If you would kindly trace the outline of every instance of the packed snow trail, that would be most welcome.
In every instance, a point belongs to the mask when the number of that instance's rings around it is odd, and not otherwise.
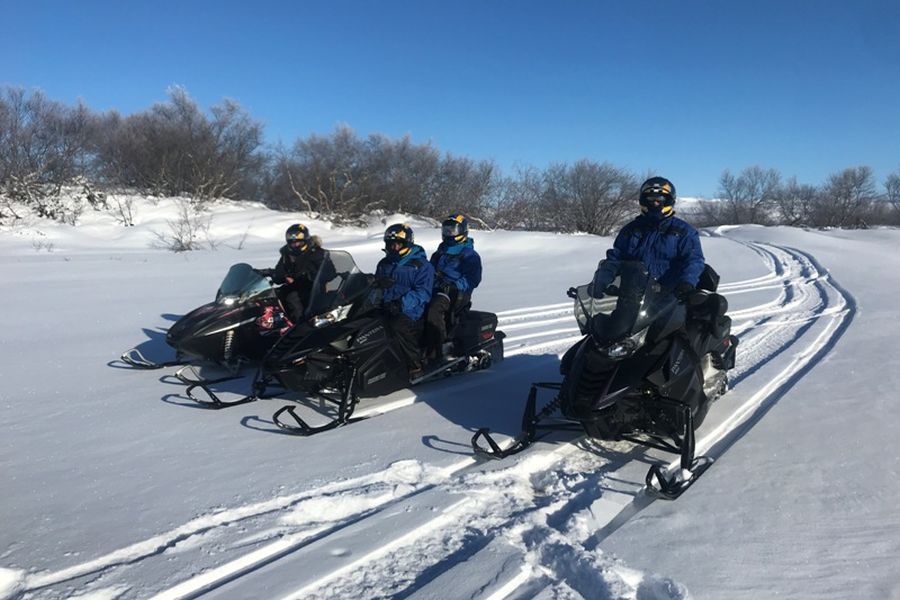
[[[128,589],[128,570],[153,559],[168,556],[201,540],[223,535],[231,548],[245,545],[253,551],[183,581],[160,576],[159,598],[186,598],[212,592],[227,597],[285,578],[266,576],[280,570],[296,573],[278,593],[298,597],[428,595],[475,561],[505,557],[492,581],[469,580],[464,595],[471,597],[526,597],[545,589],[562,594],[571,591],[586,597],[599,588],[614,598],[651,590],[661,598],[683,598],[687,592],[671,580],[636,573],[597,552],[604,539],[653,500],[639,490],[646,464],[634,458],[659,456],[627,444],[597,444],[581,439],[554,449],[554,442],[540,443],[516,460],[485,464],[467,458],[447,468],[435,468],[415,460],[397,462],[384,471],[198,517],[168,532],[59,571],[27,574],[6,570],[14,594],[54,598],[76,590],[113,591],[122,597],[145,597],[150,590]],[[698,434],[698,451],[718,457],[804,374],[829,351],[853,318],[856,303],[809,257],[794,249],[749,243],[772,272],[766,276],[722,285],[720,291],[730,298],[766,289],[779,290],[776,299],[729,313],[740,336],[737,365],[731,376],[733,390],[717,402]],[[580,336],[571,316],[571,302],[500,311],[500,330],[511,331],[506,356],[563,351]],[[397,410],[417,402],[415,394],[405,393],[380,406],[360,407],[359,415]],[[371,546],[340,549],[338,540],[350,531],[371,530]],[[774,360],[790,351],[793,359],[778,372]],[[330,506],[325,521],[314,508],[322,502]],[[232,530],[245,523],[246,533]],[[568,319],[572,328],[559,326]]]
[[[469,473],[458,493],[470,497],[481,491],[482,503],[469,499],[452,505],[430,522],[421,523],[389,544],[383,541],[367,555],[295,590],[289,597],[337,597],[351,593],[361,597],[409,594],[416,588],[423,591],[446,572],[456,571],[489,546],[496,553],[497,540],[505,540],[507,552],[515,556],[527,548],[521,560],[522,570],[498,590],[486,582],[482,592],[493,598],[510,596],[529,597],[546,586],[557,593],[579,581],[591,584],[573,590],[585,597],[596,597],[605,588],[609,597],[627,597],[639,588],[670,598],[684,597],[685,591],[669,580],[632,574],[616,577],[617,570],[629,571],[596,553],[603,539],[655,499],[642,491],[643,461],[636,471],[629,455],[644,452],[627,444],[605,444],[625,451],[627,460],[611,459],[581,451],[573,456],[576,445],[568,445],[554,452],[536,454],[502,471]],[[698,440],[698,451],[715,458],[789,389],[790,385],[827,353],[852,320],[856,305],[851,296],[832,282],[809,257],[790,249],[753,245],[772,265],[784,289],[774,306],[746,312],[759,318],[747,328],[746,340],[739,348],[740,363],[734,372],[737,389],[748,384],[748,376],[796,344],[803,346],[785,368],[748,398],[728,417],[723,407],[735,392],[725,396],[714,406]],[[573,477],[579,483],[548,499],[523,490],[502,477],[517,471],[523,481],[559,483]],[[576,572],[579,565],[587,565],[582,571],[563,577],[564,584],[547,574],[558,572],[563,563]],[[429,574],[423,574],[420,561],[412,558],[428,552]],[[512,499],[496,490],[520,489]],[[610,485],[610,480],[633,481],[632,486]],[[391,585],[385,584],[380,574],[391,572]],[[222,591],[225,595],[245,589],[239,586]],[[743,288],[733,284],[727,291],[733,293]],[[443,579],[462,580],[448,575]]]

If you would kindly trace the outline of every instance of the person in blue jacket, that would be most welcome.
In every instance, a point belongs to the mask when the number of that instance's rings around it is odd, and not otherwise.
[[[381,299],[382,307],[388,318],[390,326],[405,357],[411,381],[423,375],[421,351],[419,341],[423,334],[425,309],[431,299],[434,279],[434,270],[423,248],[415,244],[413,230],[407,224],[395,224],[388,227],[384,234],[385,251],[386,256],[379,261],[375,275],[383,290]]]
[[[663,286],[669,288],[681,299],[689,297],[694,290],[705,267],[705,261],[697,230],[686,222],[674,216],[676,190],[672,182],[662,177],[652,177],[641,184],[639,201],[641,214],[623,227],[615,239],[613,248],[607,251],[606,260],[601,262],[595,274],[592,293],[599,298],[616,276],[621,260],[641,260],[648,268],[650,275]]]
[[[442,222],[442,242],[432,255],[430,261],[435,271],[435,281],[432,300],[429,306],[426,321],[426,338],[427,356],[429,360],[439,360],[443,356],[442,347],[447,337],[448,315],[454,315],[469,304],[474,289],[480,284],[482,277],[482,265],[480,256],[474,249],[474,241],[468,235],[468,219],[462,214],[452,214]]]

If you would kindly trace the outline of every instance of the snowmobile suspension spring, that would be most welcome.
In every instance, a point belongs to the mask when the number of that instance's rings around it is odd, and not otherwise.
[[[539,420],[550,415],[558,409],[561,404],[562,400],[561,394],[559,394],[539,412],[535,420]]]
[[[226,332],[224,342],[223,358],[227,361],[231,359],[232,348],[234,336],[234,330],[230,330]]]

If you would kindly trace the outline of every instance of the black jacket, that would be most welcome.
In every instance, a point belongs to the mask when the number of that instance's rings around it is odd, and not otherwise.
[[[317,237],[313,236],[310,240],[308,251],[296,254],[291,253],[287,244],[280,249],[280,258],[275,268],[271,273],[272,281],[278,284],[287,284],[300,290],[310,290],[313,282],[320,268],[326,257],[326,253]],[[287,276],[295,279],[293,284],[286,283]]]

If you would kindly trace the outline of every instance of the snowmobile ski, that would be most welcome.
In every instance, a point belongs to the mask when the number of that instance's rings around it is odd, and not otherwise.
[[[211,409],[221,409],[250,403],[260,399],[274,398],[276,394],[265,394],[266,387],[272,383],[261,380],[259,372],[257,371],[251,388],[253,392],[235,400],[223,400],[209,387],[214,384],[240,379],[241,376],[224,377],[217,380],[212,380],[189,384],[185,392],[191,400],[204,407]],[[196,396],[193,390],[201,390],[206,397]]]
[[[132,367],[139,369],[152,370],[169,367],[185,365],[189,362],[177,356],[176,360],[160,362],[155,362],[148,359],[136,348],[131,348],[125,352],[120,356],[120,360]]]
[[[689,469],[677,469],[672,475],[667,477],[661,465],[653,465],[649,470],[645,479],[646,488],[649,493],[662,499],[675,500],[689,488],[713,463],[714,459],[705,456],[701,456],[694,459]]]
[[[207,386],[234,380],[242,378],[238,373],[240,367],[232,368],[227,369],[233,374],[216,378],[203,378],[197,371],[194,365],[186,365],[174,372],[174,377],[187,386],[202,385]]]

